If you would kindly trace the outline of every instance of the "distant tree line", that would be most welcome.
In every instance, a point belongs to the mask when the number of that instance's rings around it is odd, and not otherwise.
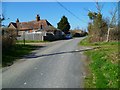
[[[78,30],[70,30],[70,26],[71,27],[69,22],[68,21],[67,17],[66,16],[62,16],[61,20],[57,23],[57,28],[61,30],[66,34],[70,34],[71,33],[73,37],[82,37],[87,35],[87,32],[86,32],[82,30],[76,29]]]

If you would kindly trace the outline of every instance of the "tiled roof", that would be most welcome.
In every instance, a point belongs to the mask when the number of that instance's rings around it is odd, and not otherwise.
[[[31,29],[35,29],[36,30],[41,29],[46,30],[55,28],[46,20],[42,20],[38,21],[34,20],[34,21],[25,22],[21,22],[15,23],[11,22],[9,25],[12,24],[14,27],[20,29],[18,30],[22,30],[29,29],[27,30]],[[49,28],[49,27],[53,27],[54,28]],[[9,27],[10,26],[8,26],[8,27]]]

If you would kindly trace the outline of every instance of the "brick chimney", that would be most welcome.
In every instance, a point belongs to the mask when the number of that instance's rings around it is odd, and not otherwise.
[[[39,14],[37,14],[36,19],[38,21],[40,21],[40,18]]]
[[[19,23],[19,19],[17,17],[16,23]]]

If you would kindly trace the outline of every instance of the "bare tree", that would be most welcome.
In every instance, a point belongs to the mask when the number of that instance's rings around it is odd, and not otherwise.
[[[113,27],[117,26],[117,24],[118,18],[117,20],[118,16],[117,18],[118,7],[116,5],[115,10],[114,8],[111,12],[110,10],[111,19],[110,22],[108,26],[108,30],[107,35],[106,42],[109,42],[110,30],[114,28]]]
[[[2,21],[6,19],[5,18],[3,14],[1,15],[0,16],[0,28],[2,25]]]
[[[103,4],[98,3],[98,0],[95,2],[96,6],[96,7],[98,11],[98,13],[102,13],[101,12],[103,8]]]

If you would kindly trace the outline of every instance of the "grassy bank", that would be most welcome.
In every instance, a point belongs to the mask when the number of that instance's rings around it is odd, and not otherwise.
[[[40,47],[38,46],[24,45],[14,45],[14,46],[6,50],[3,50],[2,53],[2,64],[3,68],[5,66],[11,65],[13,62],[14,61],[17,59],[21,58],[22,56],[30,53],[31,51],[36,49]]]
[[[88,51],[85,52],[85,54],[89,57],[90,61],[90,65],[89,63],[88,68],[90,69],[90,73],[89,74],[85,79],[85,87],[88,88],[118,88],[118,84],[119,80],[118,75],[119,77],[118,72],[118,67],[120,68],[120,66],[118,66],[118,46],[118,42],[104,42],[94,43],[90,43],[88,42],[88,38],[85,39],[80,42],[80,45],[87,46],[99,46],[100,48]]]

